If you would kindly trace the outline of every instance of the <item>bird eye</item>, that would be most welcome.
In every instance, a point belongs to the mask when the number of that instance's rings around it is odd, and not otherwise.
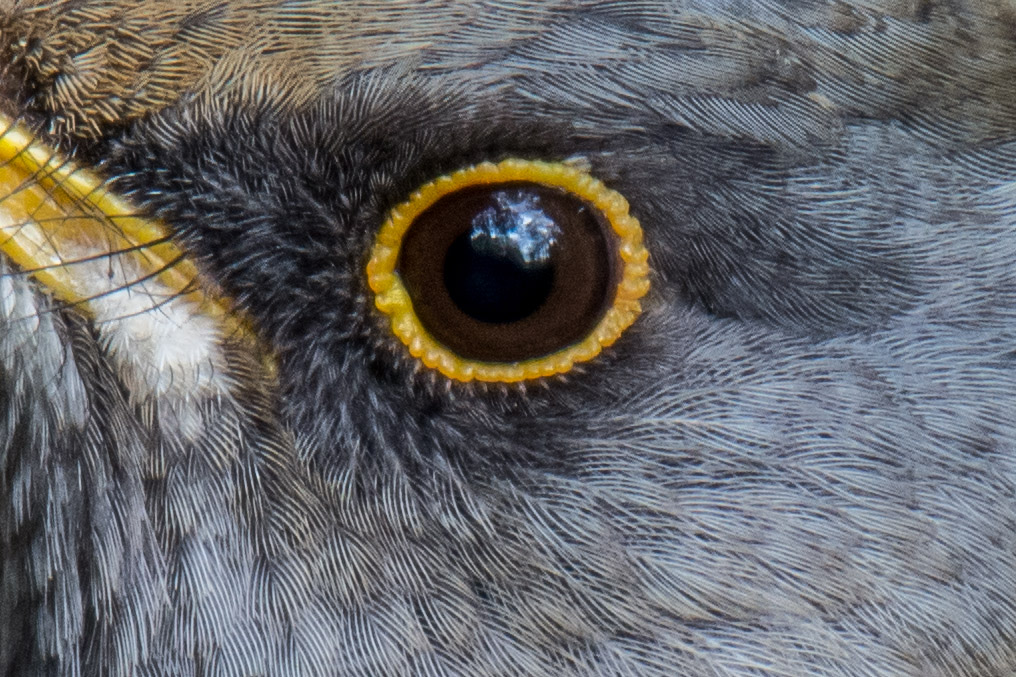
[[[453,379],[512,382],[567,372],[575,363],[590,360],[618,338],[640,312],[639,300],[648,290],[648,256],[637,220],[629,215],[627,201],[593,177],[570,165],[509,159],[497,164],[484,163],[441,177],[421,187],[409,200],[393,209],[377,236],[366,273],[378,308],[390,318],[392,330],[421,362]]]

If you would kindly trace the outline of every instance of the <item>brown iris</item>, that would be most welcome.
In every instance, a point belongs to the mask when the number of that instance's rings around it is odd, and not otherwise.
[[[640,310],[639,299],[648,291],[648,255],[641,242],[641,230],[623,198],[586,173],[569,165],[511,159],[469,167],[426,184],[392,211],[377,236],[366,271],[378,308],[390,318],[392,331],[421,362],[453,379],[511,382],[567,372],[574,363],[591,359],[632,323]]]
[[[597,324],[611,303],[619,261],[607,221],[594,207],[560,188],[522,182],[469,187],[444,196],[415,219],[403,239],[396,270],[405,285],[421,324],[434,338],[464,358],[490,362],[511,362],[544,356],[578,341]]]

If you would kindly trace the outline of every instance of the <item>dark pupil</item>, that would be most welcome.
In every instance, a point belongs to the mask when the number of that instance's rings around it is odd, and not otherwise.
[[[596,209],[566,191],[538,184],[519,182],[466,188],[442,197],[416,218],[403,238],[397,269],[407,289],[420,322],[434,338],[462,357],[498,363],[542,357],[583,339],[599,321],[610,304],[616,284],[617,257],[608,223]]]
[[[547,215],[517,194],[502,192],[494,195],[498,207],[485,210],[472,219],[472,228],[455,239],[444,258],[444,283],[452,300],[463,312],[481,322],[508,323],[520,320],[534,313],[546,301],[554,279],[553,255],[556,243],[555,232],[547,232]]]

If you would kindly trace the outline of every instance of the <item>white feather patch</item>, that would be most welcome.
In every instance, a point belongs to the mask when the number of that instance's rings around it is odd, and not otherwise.
[[[179,295],[141,266],[137,252],[112,253],[80,243],[57,242],[35,221],[17,221],[0,208],[0,237],[17,237],[23,246],[32,245],[37,248],[34,258],[44,265],[63,267],[71,276],[76,294],[94,318],[99,337],[128,392],[138,401],[153,399],[193,400],[225,393],[225,360],[222,349],[222,328],[216,319],[203,312],[198,303]]]

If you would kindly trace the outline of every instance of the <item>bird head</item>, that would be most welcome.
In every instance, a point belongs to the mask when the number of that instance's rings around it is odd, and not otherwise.
[[[6,674],[537,675],[989,675],[1016,670],[1016,352],[1016,44],[1012,3],[794,2],[359,2],[65,0],[0,4],[0,585],[0,671]]]

